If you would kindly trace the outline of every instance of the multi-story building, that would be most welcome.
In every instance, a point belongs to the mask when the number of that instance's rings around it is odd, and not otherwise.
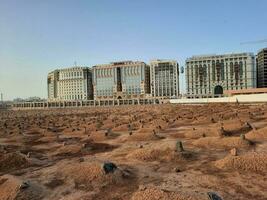
[[[53,71],[48,74],[47,81],[48,96],[48,100],[56,100],[57,98],[57,90],[58,74],[58,70],[55,70]]]
[[[179,66],[176,60],[152,60],[150,63],[150,71],[151,89],[151,93],[153,97],[167,97],[165,98],[172,97],[178,97],[179,93]]]
[[[48,101],[59,100],[69,101],[74,100],[89,100],[93,99],[92,75],[91,69],[87,67],[73,67],[71,68],[61,69],[53,71],[48,74],[47,85],[48,83]]]
[[[192,97],[222,95],[224,90],[234,90],[254,88],[256,87],[256,74],[255,59],[253,53],[238,53],[234,54],[217,55],[199,56],[194,56],[186,60],[186,76],[187,96]]]
[[[265,49],[260,50],[257,55],[257,73],[257,87],[259,88],[263,88],[267,87],[267,48],[263,48]]]
[[[150,80],[149,78],[150,74],[149,70],[149,66],[142,62],[136,61],[138,62],[128,61],[124,61],[120,62],[113,62],[109,64],[97,65],[93,67],[93,79],[94,95],[94,99],[124,99],[137,98],[141,98],[149,96],[150,90]]]

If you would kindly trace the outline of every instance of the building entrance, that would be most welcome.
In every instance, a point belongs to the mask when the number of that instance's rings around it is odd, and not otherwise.
[[[216,86],[215,86],[214,90],[214,94],[217,95],[222,95],[223,94],[223,90],[222,86],[218,85]]]

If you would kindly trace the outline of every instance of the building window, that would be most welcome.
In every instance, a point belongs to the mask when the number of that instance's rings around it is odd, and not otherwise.
[[[215,81],[215,63],[216,62],[212,61],[212,81]]]
[[[240,77],[244,76],[243,75],[243,62],[241,62],[239,63],[239,67]]]
[[[233,75],[234,73],[233,64],[234,63],[230,62],[230,77],[232,81]]]
[[[224,70],[225,72],[224,67],[224,62],[221,62],[221,80],[224,80],[225,79]]]

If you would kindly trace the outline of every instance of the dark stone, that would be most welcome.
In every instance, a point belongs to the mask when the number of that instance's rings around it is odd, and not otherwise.
[[[231,132],[229,131],[227,131],[223,128],[225,127],[221,127],[219,131],[219,135],[220,137],[227,136],[231,136]]]
[[[208,192],[207,195],[208,193],[209,200],[224,200],[222,198],[215,193],[213,192]]]
[[[241,134],[240,137],[241,140],[246,140],[245,134]]]
[[[183,152],[184,150],[182,142],[178,140],[176,143],[176,151],[179,152]]]
[[[256,130],[255,126],[252,124],[248,122],[246,122],[245,125],[246,126],[250,129],[252,130]]]
[[[20,189],[26,189],[31,185],[27,182],[25,181],[23,182],[22,182],[19,188]]]
[[[117,168],[117,167],[114,163],[108,162],[110,163],[104,163],[103,168],[106,174],[111,173],[113,173]]]
[[[174,170],[177,174],[178,173],[182,171],[178,168],[174,168]]]

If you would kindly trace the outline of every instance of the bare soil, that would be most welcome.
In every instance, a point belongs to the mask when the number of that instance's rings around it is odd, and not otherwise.
[[[267,200],[267,104],[252,105],[230,104],[186,105],[172,105],[166,104],[161,105],[130,106],[72,109],[63,109],[16,111],[0,111],[0,200],[37,200],[41,199],[50,200],[94,200],[209,200],[207,192],[214,192],[225,200]],[[117,167],[107,170],[106,166],[112,163]],[[178,143],[182,141],[183,151]]]

